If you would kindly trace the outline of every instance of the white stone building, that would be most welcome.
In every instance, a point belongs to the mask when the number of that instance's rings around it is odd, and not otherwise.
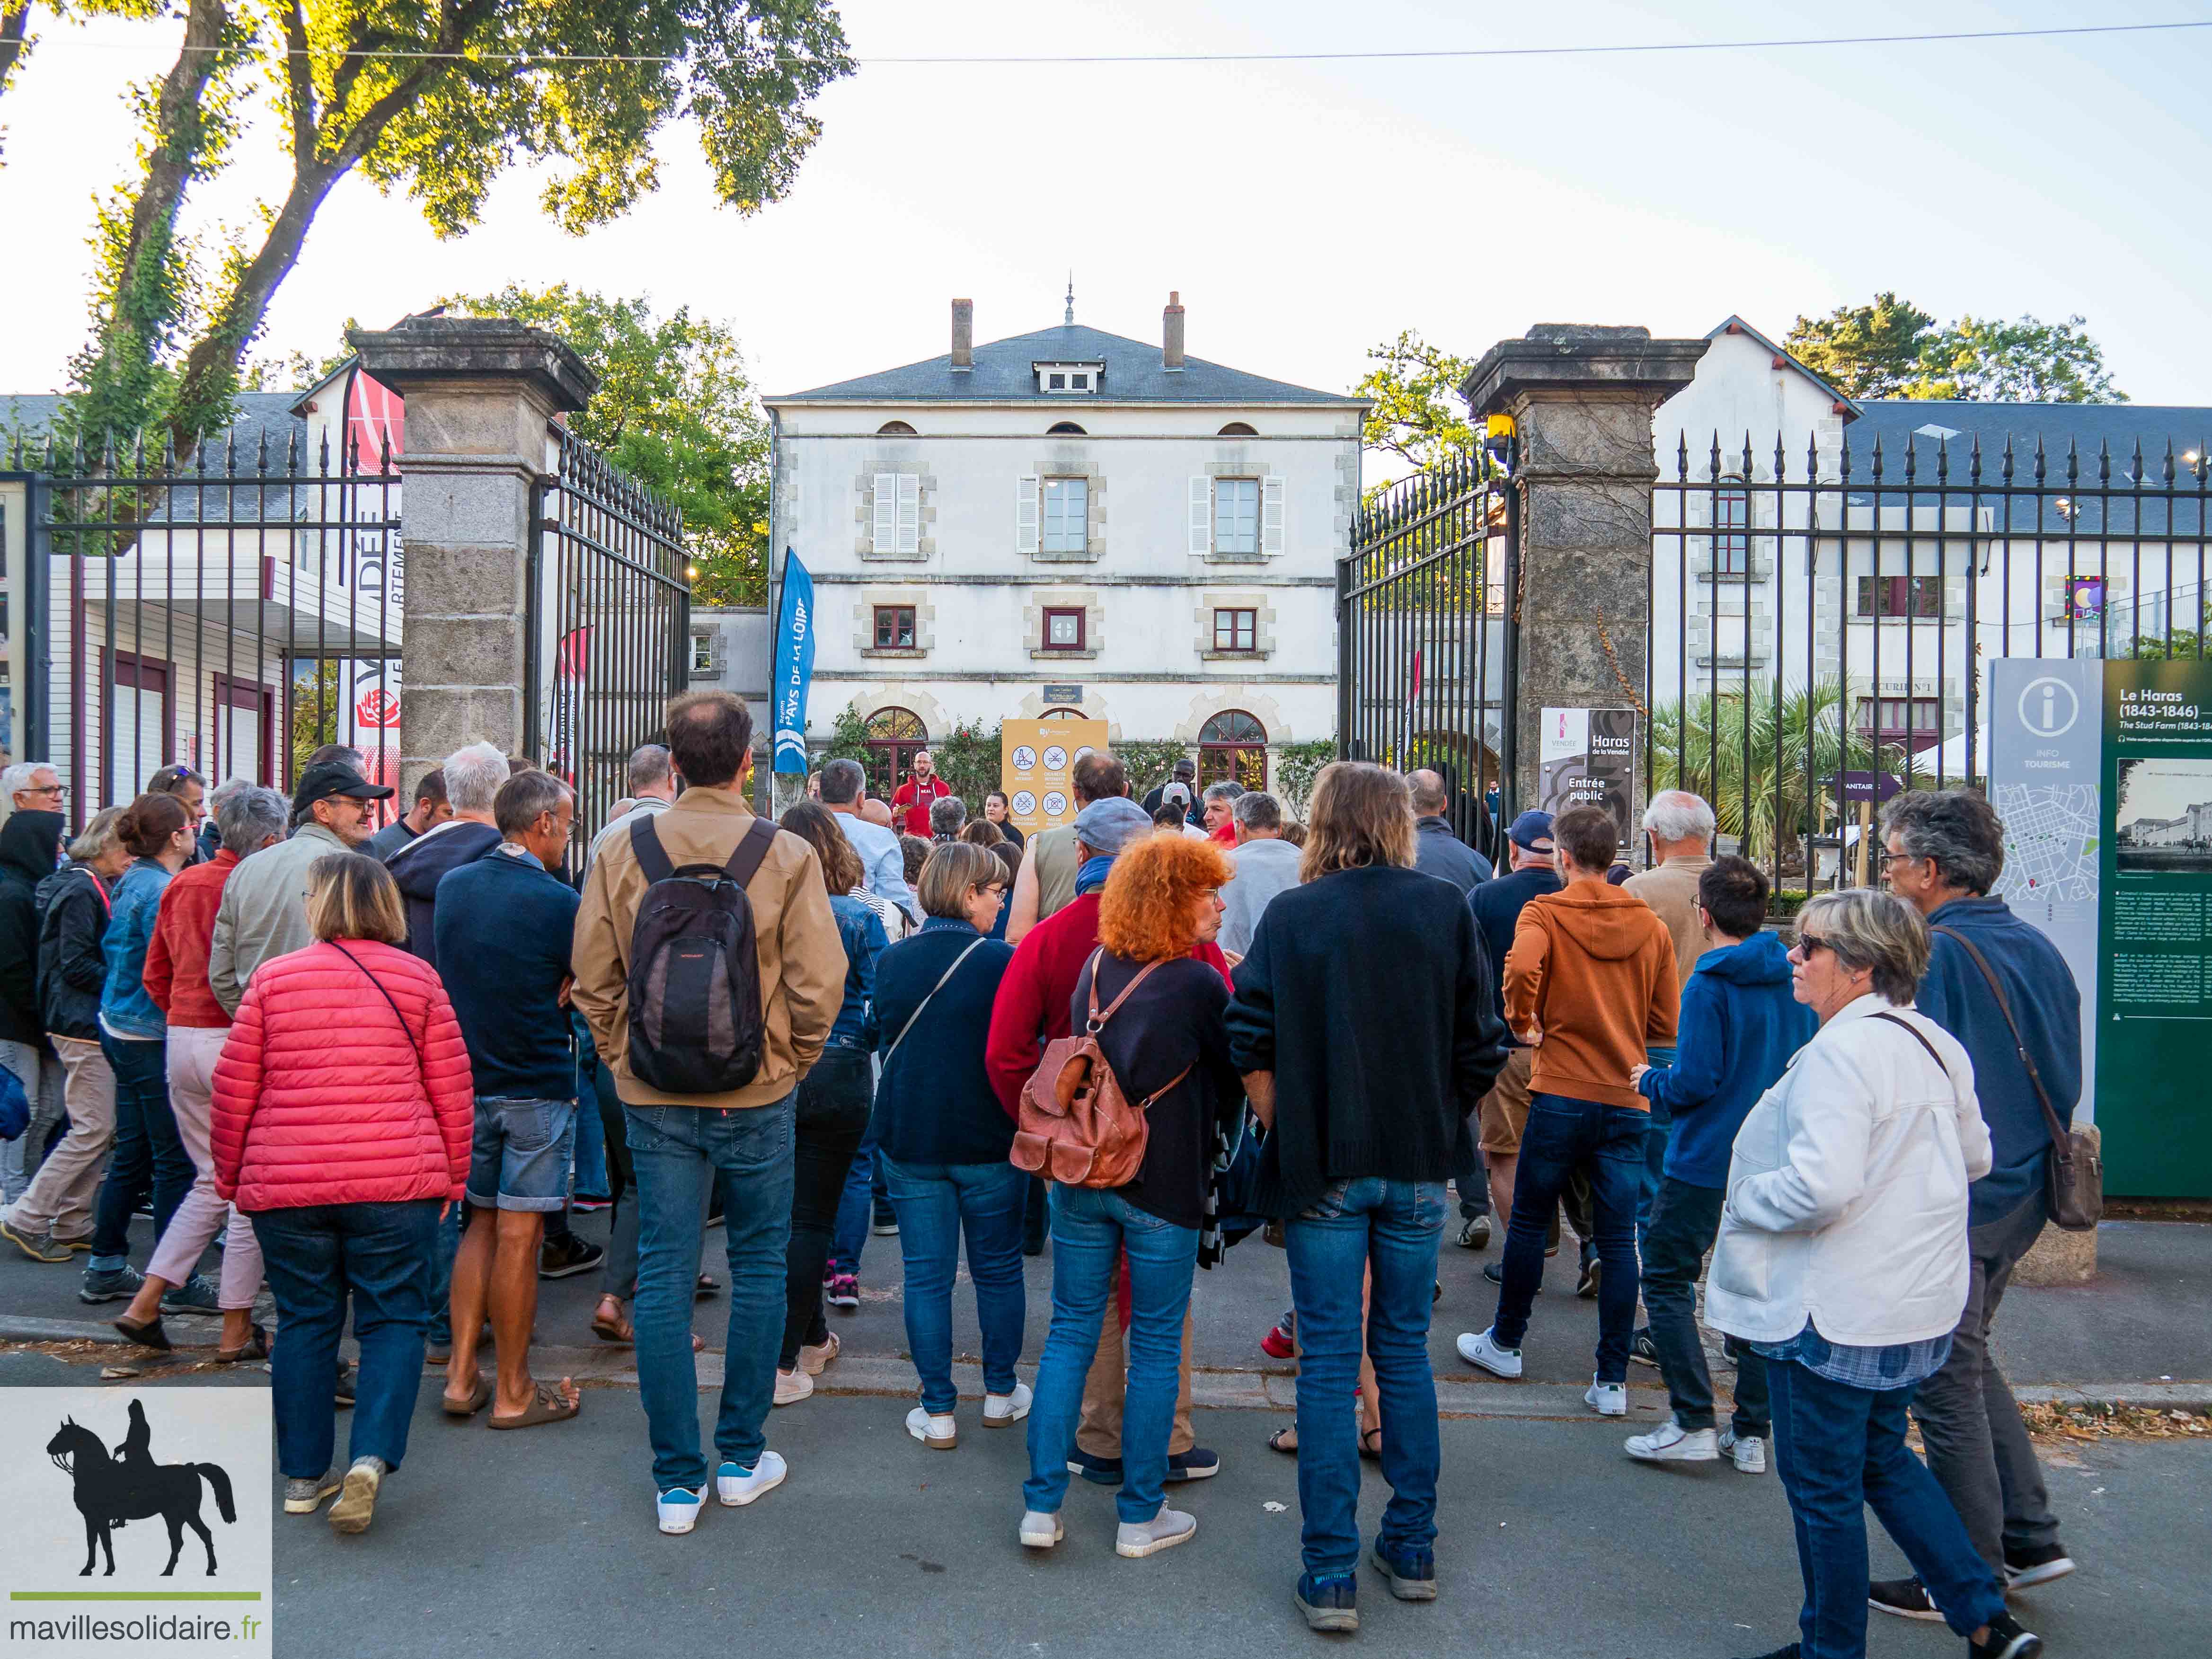
[[[1335,575],[1358,500],[1361,401],[1218,366],[1183,352],[1184,310],[1170,295],[1159,343],[1146,343],[1073,323],[974,346],[969,302],[955,300],[949,353],[846,382],[765,400],[775,425],[772,547],[796,554],[815,583],[817,637],[808,731],[819,742],[847,705],[868,721],[878,749],[873,784],[888,786],[919,747],[961,724],[1066,714],[1106,720],[1111,740],[1172,739],[1196,752],[1205,777],[1235,775],[1253,787],[1272,778],[1269,750],[1335,734]]]

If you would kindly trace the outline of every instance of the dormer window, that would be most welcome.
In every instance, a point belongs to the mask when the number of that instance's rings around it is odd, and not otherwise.
[[[1094,362],[1087,363],[1056,363],[1039,362],[1033,364],[1039,391],[1048,395],[1088,395],[1097,392],[1103,379],[1104,363]]]

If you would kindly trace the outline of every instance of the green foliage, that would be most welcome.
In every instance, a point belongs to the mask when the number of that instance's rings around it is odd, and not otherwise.
[[[1133,739],[1115,742],[1110,751],[1124,765],[1132,797],[1139,799],[1170,780],[1176,761],[1194,758],[1192,746],[1173,739]]]
[[[1771,686],[1753,684],[1747,696],[1739,691],[1658,706],[1652,710],[1652,790],[1681,788],[1695,792],[1713,804],[1720,833],[1740,838],[1743,855],[1762,862],[1781,851],[1787,868],[1794,848],[1801,863],[1802,838],[1835,823],[1838,805],[1832,782],[1842,769],[1873,769],[1878,762],[1872,745],[1856,738],[1845,743],[1839,687],[1830,680],[1808,688],[1785,689],[1778,697]],[[1903,756],[1893,751],[1879,757],[1893,771],[1903,773]]]
[[[814,768],[818,770],[821,763],[834,758],[851,759],[866,769],[869,763],[868,732],[865,718],[849,703],[837,710],[828,742],[814,754]]]
[[[1294,817],[1303,820],[1320,769],[1336,757],[1336,743],[1332,739],[1314,739],[1285,744],[1276,751],[1273,769],[1275,793]]]
[[[448,306],[480,315],[512,317],[547,329],[566,339],[601,377],[589,407],[572,418],[571,428],[636,478],[674,501],[683,511],[687,544],[698,571],[693,602],[708,605],[763,605],[767,595],[769,434],[732,325],[681,308],[657,318],[647,299],[616,299],[559,284],[538,289],[517,283],[489,295],[448,297]]]
[[[1395,454],[1417,468],[1429,467],[1449,456],[1473,453],[1478,439],[1458,399],[1458,390],[1473,363],[1426,343],[1416,330],[1407,329],[1393,341],[1370,349],[1367,356],[1372,366],[1353,388],[1353,395],[1373,402],[1363,422],[1363,445]]]
[[[322,744],[339,741],[342,708],[339,664],[332,659],[295,663],[292,684],[289,737],[292,751],[292,775],[296,778],[304,771],[309,757]]]
[[[2105,367],[2101,349],[2084,330],[2079,314],[2051,325],[2027,315],[2011,322],[1966,316],[1940,327],[1933,316],[1886,290],[1869,305],[1839,307],[1823,319],[1798,316],[1784,342],[1808,368],[1850,398],[2106,404],[2128,401]]]
[[[962,799],[970,817],[981,816],[985,795],[1000,786],[1003,768],[1002,724],[959,723],[928,744],[938,774]]]
[[[385,191],[410,194],[439,235],[456,236],[476,226],[495,181],[512,166],[532,169],[544,212],[575,234],[617,219],[660,181],[653,140],[671,125],[697,134],[719,201],[747,215],[786,194],[821,128],[807,105],[853,66],[830,0],[726,0],[702,8],[684,0],[451,0],[436,6],[392,6],[384,0],[309,0],[228,14],[228,0],[190,0],[185,43],[152,110],[136,174],[102,216],[103,262],[93,334],[71,382],[89,422],[112,431],[165,422],[182,452],[222,423],[272,297],[299,258],[315,216],[339,179],[356,170]],[[189,188],[211,177],[250,143],[282,147],[289,175],[280,198],[257,204],[252,223],[203,277],[191,240],[174,234]],[[241,100],[267,105],[278,118],[242,124],[233,114]]]

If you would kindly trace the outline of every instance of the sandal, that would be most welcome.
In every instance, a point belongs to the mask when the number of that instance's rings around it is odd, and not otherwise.
[[[465,1402],[457,1401],[449,1395],[441,1395],[441,1404],[445,1413],[453,1419],[462,1419],[471,1418],[492,1400],[494,1391],[493,1383],[479,1375],[472,1395]]]
[[[496,1430],[520,1429],[575,1418],[580,1411],[580,1394],[574,1402],[566,1399],[558,1389],[548,1384],[538,1383],[531,1405],[522,1413],[511,1418],[502,1419],[495,1414],[487,1417],[488,1426]]]
[[[1359,1455],[1363,1459],[1379,1462],[1381,1457],[1381,1445],[1380,1437],[1382,1431],[1380,1427],[1362,1429],[1359,1435]],[[1370,1446],[1370,1437],[1373,1442]]]
[[[1270,1449],[1284,1455],[1296,1456],[1298,1450],[1295,1425],[1277,1430],[1269,1436],[1267,1443]]]
[[[601,1340],[620,1346],[635,1346],[635,1327],[629,1316],[620,1311],[617,1302],[617,1311],[612,1317],[603,1312],[596,1312],[591,1322],[591,1328]]]
[[[257,1322],[252,1325],[248,1342],[238,1349],[218,1348],[215,1357],[217,1364],[230,1364],[247,1360],[258,1360],[270,1358],[270,1350],[266,1328]]]
[[[167,1352],[173,1350],[173,1345],[167,1334],[158,1312],[154,1319],[143,1325],[135,1325],[122,1316],[112,1321],[112,1327],[130,1343],[157,1351]]]

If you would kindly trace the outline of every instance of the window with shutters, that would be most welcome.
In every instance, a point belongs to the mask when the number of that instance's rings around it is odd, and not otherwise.
[[[1079,477],[1048,477],[1042,480],[1042,550],[1047,553],[1082,553],[1088,546],[1088,479]]]
[[[1257,611],[1253,609],[1217,608],[1213,613],[1213,648],[1218,652],[1252,653],[1256,650]]]
[[[1260,480],[1254,478],[1224,478],[1213,480],[1212,519],[1213,550],[1221,554],[1255,556],[1260,552]]]
[[[1190,553],[1224,560],[1255,560],[1282,553],[1285,546],[1284,480],[1280,477],[1212,474],[1191,478]]]
[[[1047,608],[1043,613],[1042,647],[1048,651],[1082,651],[1085,643],[1085,610],[1079,608]]]
[[[916,474],[881,472],[872,475],[871,550],[878,556],[919,556],[920,550],[921,507],[921,477]]]
[[[873,609],[873,634],[875,648],[883,650],[913,649],[916,644],[915,607],[909,605],[875,605]]]

